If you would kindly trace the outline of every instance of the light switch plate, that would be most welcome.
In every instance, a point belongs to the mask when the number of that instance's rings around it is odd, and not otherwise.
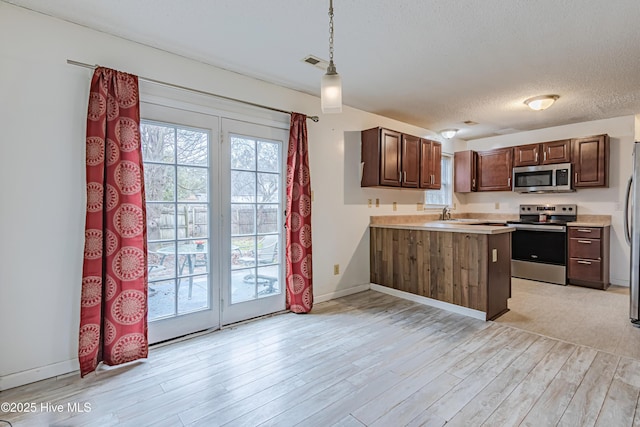
[[[397,202],[393,202],[393,211],[397,211]]]

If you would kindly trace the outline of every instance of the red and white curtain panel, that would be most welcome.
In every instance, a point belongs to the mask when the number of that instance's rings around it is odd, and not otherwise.
[[[306,115],[292,112],[291,117],[287,165],[287,176],[286,241],[286,282],[287,286],[286,299],[286,308],[295,313],[308,313],[312,308],[313,303],[312,270],[311,204],[311,192],[308,153],[308,146],[306,120]]]
[[[86,140],[86,186],[87,200],[79,343],[78,353],[82,377],[95,370],[100,361],[108,365],[116,365],[147,357],[148,351],[147,328],[147,283],[146,218],[142,161],[139,126],[140,121],[138,77],[114,70],[100,67],[95,70],[91,83],[88,106]]]

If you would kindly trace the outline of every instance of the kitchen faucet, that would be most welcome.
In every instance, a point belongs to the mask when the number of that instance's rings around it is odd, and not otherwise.
[[[451,220],[450,206],[445,206],[442,211],[441,218],[443,220]]]

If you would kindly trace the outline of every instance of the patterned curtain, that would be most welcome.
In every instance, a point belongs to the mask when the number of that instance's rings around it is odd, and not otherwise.
[[[87,114],[86,161],[87,201],[79,344],[78,354],[82,376],[94,371],[100,361],[108,365],[115,365],[147,357],[148,352],[147,329],[147,279],[146,220],[142,160],[139,127],[140,123],[138,77],[99,66],[95,71],[91,83]]]
[[[307,313],[312,310],[313,301],[312,278],[312,248],[311,225],[311,198],[306,119],[306,115],[292,112],[291,116],[287,166],[287,176],[286,241],[286,273],[287,277],[286,308],[295,313]]]

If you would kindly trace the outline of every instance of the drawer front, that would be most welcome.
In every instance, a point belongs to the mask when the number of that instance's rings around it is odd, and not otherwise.
[[[569,227],[568,229],[570,238],[582,238],[599,239],[601,238],[602,228],[596,227]]]
[[[597,239],[575,238],[569,238],[569,258],[578,258],[595,259],[597,260],[601,258],[601,240]]]
[[[568,265],[568,274],[569,278],[587,281],[598,282],[602,280],[601,271],[601,262],[596,260],[586,260],[574,258],[570,258]]]

